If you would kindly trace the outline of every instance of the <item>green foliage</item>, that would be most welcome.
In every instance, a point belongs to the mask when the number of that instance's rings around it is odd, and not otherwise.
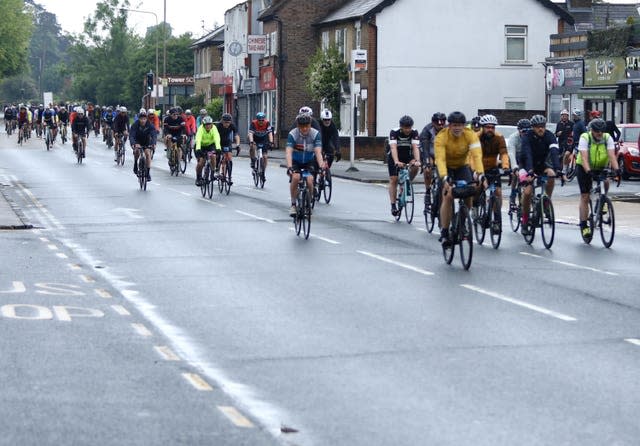
[[[25,6],[23,0],[0,0],[0,12],[2,15],[2,19],[0,27],[0,78],[2,78],[22,73],[27,67],[29,42],[32,30],[32,14]]]
[[[223,97],[215,97],[205,107],[209,115],[216,121],[221,119],[223,112]]]
[[[340,82],[348,80],[348,73],[347,66],[336,46],[331,46],[324,52],[320,47],[312,58],[306,71],[307,84],[307,88],[313,99],[320,102],[324,101],[335,116],[335,118],[339,123],[339,114],[341,97]]]
[[[588,47],[587,56],[591,57],[596,56],[625,56],[628,47],[630,43],[630,39],[632,34],[632,26],[626,26],[614,27],[601,30],[596,30],[588,32]]]
[[[37,84],[31,79],[22,75],[18,75],[5,79],[0,84],[0,102],[21,102],[25,100],[35,100],[40,101],[38,93]]]

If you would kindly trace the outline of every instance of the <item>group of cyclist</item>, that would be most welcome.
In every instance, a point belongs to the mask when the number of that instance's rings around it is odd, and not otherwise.
[[[469,125],[463,112],[455,111],[446,116],[440,112],[434,113],[430,122],[418,133],[410,116],[401,116],[398,128],[391,130],[388,140],[387,155],[389,178],[388,190],[392,215],[397,216],[399,212],[396,202],[398,182],[398,169],[408,167],[411,180],[423,169],[425,189],[425,213],[431,206],[431,186],[436,177],[442,182],[442,192],[439,209],[440,241],[448,247],[452,242],[449,230],[453,206],[453,188],[456,183],[477,184],[477,195],[491,184],[495,185],[496,208],[490,211],[500,214],[502,197],[500,175],[510,171],[514,172],[510,199],[514,201],[519,186],[522,194],[522,234],[528,235],[531,228],[528,220],[533,193],[533,179],[539,176],[547,176],[546,193],[550,198],[553,193],[556,178],[565,179],[566,166],[575,149],[577,153],[576,170],[580,191],[579,216],[582,237],[589,237],[591,229],[587,223],[589,195],[594,177],[609,166],[618,178],[621,173],[616,159],[614,142],[616,130],[614,123],[607,123],[597,114],[593,114],[587,128],[581,118],[582,112],[576,109],[573,113],[574,121],[568,125],[568,112],[563,110],[555,134],[547,129],[547,119],[539,114],[517,122],[517,132],[509,136],[509,145],[515,148],[515,160],[510,160],[505,137],[495,130],[499,120],[493,115],[489,114],[475,118]],[[472,210],[474,197],[468,197],[465,204]],[[501,231],[501,227],[494,227],[494,231]],[[500,217],[493,220],[500,223]]]

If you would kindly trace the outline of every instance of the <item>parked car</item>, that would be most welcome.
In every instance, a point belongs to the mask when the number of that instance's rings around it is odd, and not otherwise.
[[[510,161],[510,165],[515,165],[515,148],[509,146],[509,137],[515,132],[517,132],[517,127],[512,125],[496,125],[496,131],[503,135],[507,144],[507,149],[509,153]]]
[[[640,128],[640,124],[619,124],[618,127],[621,132],[617,154],[619,166],[622,170],[622,178],[627,179],[632,176],[640,176],[640,152],[639,148]]]

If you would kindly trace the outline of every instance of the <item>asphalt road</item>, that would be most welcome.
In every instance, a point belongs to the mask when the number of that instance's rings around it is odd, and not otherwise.
[[[530,247],[506,227],[500,250],[476,245],[471,271],[463,271],[456,256],[451,266],[444,264],[436,234],[426,234],[419,211],[413,224],[395,223],[388,211],[388,197],[382,185],[336,179],[333,202],[316,206],[309,241],[295,236],[287,213],[288,193],[285,173],[272,162],[264,191],[251,186],[247,159],[237,160],[231,195],[202,199],[192,177],[170,177],[164,160],[158,152],[147,192],[139,190],[129,162],[118,168],[100,141],[91,138],[86,163],[77,165],[68,146],[47,153],[39,140],[17,150],[3,134],[0,140],[0,182],[9,186],[4,191],[35,229],[0,232],[3,268],[0,293],[4,386],[3,432],[11,432],[3,444],[80,444],[97,437],[102,444],[176,444],[513,445],[563,444],[567,445],[638,444],[640,337],[637,266],[638,234],[631,217],[637,205],[615,203],[621,224],[612,249],[604,249],[598,240],[584,246],[571,216],[576,214],[575,185],[556,191],[557,210],[563,217],[552,250],[544,249],[538,237]],[[622,185],[626,196],[634,196],[637,184]],[[282,433],[282,425],[298,432]]]

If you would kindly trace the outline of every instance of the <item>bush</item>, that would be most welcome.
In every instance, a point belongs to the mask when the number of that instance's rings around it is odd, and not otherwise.
[[[223,106],[223,97],[216,97],[211,100],[211,102],[205,106],[206,109],[209,115],[216,121],[220,120],[222,116]]]

